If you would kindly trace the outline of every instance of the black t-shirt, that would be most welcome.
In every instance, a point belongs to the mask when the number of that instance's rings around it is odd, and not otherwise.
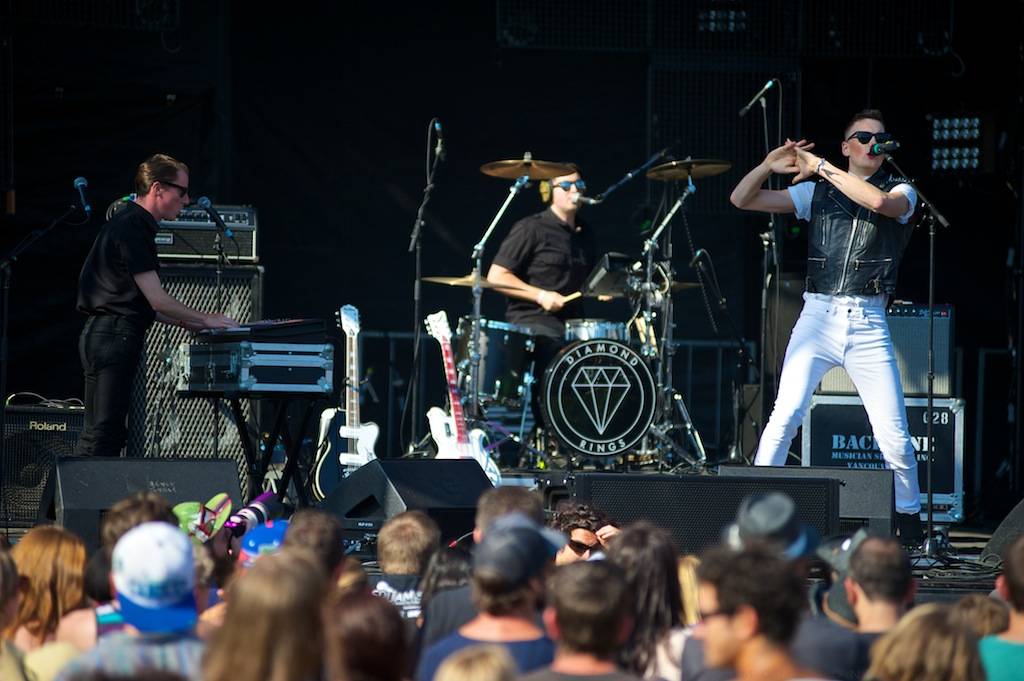
[[[114,315],[126,318],[142,328],[148,327],[155,320],[155,312],[135,282],[133,275],[160,269],[155,241],[158,223],[149,211],[133,202],[129,202],[100,231],[82,268],[79,280],[78,309],[88,315]]]
[[[600,674],[578,675],[554,671],[549,666],[519,677],[520,681],[641,681],[640,677],[624,671],[618,670],[613,672]]]
[[[579,291],[589,272],[593,257],[593,239],[587,226],[578,220],[574,228],[559,219],[552,210],[548,209],[516,222],[500,247],[492,263],[504,267],[528,284],[565,295]],[[564,320],[583,316],[582,300],[576,299],[556,313],[547,312],[535,302],[509,297],[507,305],[506,317],[509,322],[526,326],[539,333],[561,337],[564,333]]]

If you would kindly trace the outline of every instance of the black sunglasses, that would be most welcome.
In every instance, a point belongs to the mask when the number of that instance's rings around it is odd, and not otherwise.
[[[176,188],[179,192],[179,196],[183,197],[188,194],[189,189],[176,183],[162,180],[158,180],[161,184]]]
[[[857,131],[849,136],[846,141],[848,141],[855,138],[860,144],[868,144],[874,136],[877,143],[883,143],[892,139],[892,134],[888,132],[882,132],[874,133],[866,131]]]
[[[592,545],[574,540],[569,540],[567,543],[570,549],[577,555],[581,555],[588,551],[593,551],[599,547],[599,542]]]
[[[583,192],[586,190],[586,183],[581,179],[574,182],[570,181],[561,181],[556,183],[552,183],[552,187],[558,187],[567,192],[568,192],[574,184],[578,191]]]

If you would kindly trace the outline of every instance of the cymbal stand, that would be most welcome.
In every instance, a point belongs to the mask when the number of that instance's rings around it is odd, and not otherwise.
[[[656,266],[654,262],[654,253],[661,235],[679,210],[683,209],[684,203],[696,190],[692,177],[688,177],[686,187],[656,229],[645,242],[643,252],[646,258],[645,279],[643,284],[645,333],[641,350],[644,357],[653,358],[657,365],[657,391],[660,398],[660,414],[658,420],[651,426],[650,434],[677,453],[691,466],[701,465],[707,458],[699,433],[694,428],[682,396],[677,393],[672,385],[672,365],[675,348],[673,337],[674,323],[671,293],[672,283],[672,258],[671,231],[666,232],[661,253],[665,260]],[[661,301],[661,353],[650,340],[650,331],[652,327],[654,299],[657,287],[654,282],[654,269],[661,271],[666,289]],[[673,412],[677,412],[683,428],[697,458],[692,457],[684,450],[680,451],[668,433],[677,427],[673,420]]]
[[[482,254],[486,243],[514,198],[529,183],[530,175],[523,175],[517,179],[509,189],[509,193],[482,237],[473,248],[471,259],[473,264],[472,276],[473,280],[472,294],[473,298],[473,308],[469,348],[470,352],[470,371],[468,416],[475,419],[480,417],[478,384],[480,360],[480,330],[482,287]]]

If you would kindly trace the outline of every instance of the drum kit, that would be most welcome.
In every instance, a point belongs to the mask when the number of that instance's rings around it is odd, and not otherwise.
[[[513,198],[532,181],[546,180],[576,172],[568,165],[535,159],[527,152],[523,158],[490,162],[480,167],[483,174],[515,181],[504,204],[473,251],[473,271],[466,276],[422,276],[425,283],[473,289],[473,314],[460,318],[453,344],[461,394],[469,418],[485,424],[489,410],[520,410],[524,420],[534,392],[539,391],[543,424],[538,424],[535,453],[546,463],[551,455],[563,456],[567,469],[584,462],[616,457],[625,466],[630,462],[666,470],[703,467],[706,457],[704,446],[678,391],[672,385],[672,293],[698,288],[701,284],[674,281],[670,237],[664,230],[695,189],[693,181],[726,172],[732,163],[711,159],[672,160],[655,165],[660,154],[587,203],[599,203],[625,181],[645,170],[648,178],[683,187],[678,198],[643,244],[641,259],[611,252],[602,257],[576,296],[626,298],[634,312],[631,320],[571,319],[565,321],[564,344],[540,376],[533,375],[537,340],[529,328],[481,317],[480,300],[484,288],[506,293],[515,287],[494,284],[481,276],[483,247]],[[519,439],[527,445],[522,430]]]

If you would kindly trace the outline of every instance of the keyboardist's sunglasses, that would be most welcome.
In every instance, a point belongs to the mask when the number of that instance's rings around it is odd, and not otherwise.
[[[877,143],[883,143],[892,139],[892,134],[888,132],[879,132],[875,133],[866,131],[857,131],[849,136],[846,141],[853,139],[855,139],[861,144],[867,145],[871,140],[873,136]]]
[[[556,183],[552,183],[552,186],[560,188],[564,191],[568,192],[575,184],[575,186],[579,192],[586,192],[586,183],[581,179],[574,182],[570,181],[561,181]]]
[[[158,180],[161,184],[175,188],[179,191],[179,196],[183,197],[187,195],[189,190],[188,187],[185,187],[176,183],[163,180]]]

